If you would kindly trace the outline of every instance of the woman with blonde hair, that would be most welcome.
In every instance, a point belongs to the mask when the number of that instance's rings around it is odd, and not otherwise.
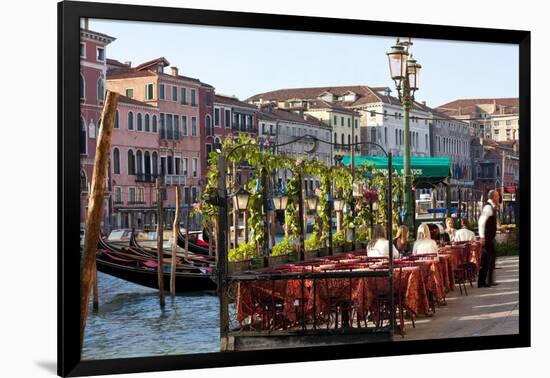
[[[448,217],[445,221],[445,230],[443,234],[442,235],[442,239],[444,243],[449,243],[453,241],[454,241],[455,236],[456,232],[456,228],[454,226],[454,222],[452,218]]]
[[[389,241],[387,240],[385,228],[380,224],[375,227],[372,238],[367,246],[367,253],[368,257],[382,257],[384,256],[389,257]],[[399,254],[398,250],[393,245],[393,257],[398,258]]]
[[[402,256],[407,256],[410,252],[411,249],[408,240],[409,234],[409,230],[407,226],[403,225],[398,227],[397,233],[393,240],[393,244]]]
[[[427,224],[424,223],[419,226],[417,234],[417,239],[413,247],[413,255],[437,253],[438,249],[437,243],[431,238],[430,230]]]

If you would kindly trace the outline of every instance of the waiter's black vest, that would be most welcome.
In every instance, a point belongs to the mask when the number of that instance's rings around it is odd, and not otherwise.
[[[485,239],[494,239],[496,235],[497,225],[496,212],[492,205],[488,202],[485,204],[491,206],[491,207],[493,211],[493,215],[488,218],[485,225]]]

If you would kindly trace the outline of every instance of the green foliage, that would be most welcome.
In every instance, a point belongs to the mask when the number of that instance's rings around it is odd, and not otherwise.
[[[367,230],[365,230],[361,229],[356,231],[355,238],[356,242],[363,243],[367,243],[369,239],[368,238],[368,234]]]
[[[344,245],[346,241],[344,233],[342,230],[340,230],[333,234],[332,240],[333,244],[333,246],[340,246]]]
[[[307,251],[311,251],[320,249],[322,245],[320,240],[315,232],[310,235],[310,236],[305,242],[305,250]]]
[[[206,224],[218,214],[219,191],[217,185],[219,174],[228,174],[232,163],[247,162],[254,170],[255,177],[261,180],[262,185],[273,172],[287,170],[292,172],[286,183],[286,194],[289,199],[285,214],[285,222],[288,229],[288,239],[273,248],[273,254],[280,254],[292,249],[291,245],[299,238],[299,178],[315,177],[319,179],[319,206],[313,234],[306,242],[306,250],[314,250],[326,246],[331,228],[331,215],[329,197],[335,198],[340,194],[345,200],[348,211],[343,217],[343,230],[333,236],[333,245],[343,245],[345,241],[345,229],[355,228],[357,241],[366,242],[371,223],[386,223],[386,195],[388,179],[386,173],[374,170],[372,166],[356,166],[353,175],[348,167],[330,167],[325,163],[314,160],[299,159],[286,155],[276,155],[269,151],[262,151],[256,140],[245,134],[241,134],[234,141],[230,136],[224,140],[222,150],[227,162],[224,172],[219,172],[219,153],[210,153],[208,157],[210,165],[204,190],[201,196],[200,211]],[[247,247],[240,247],[232,253],[235,257],[240,254],[239,249],[247,250],[241,255],[254,256],[259,245],[264,243],[264,221],[266,209],[264,209],[263,184],[257,192],[256,180],[248,180],[247,188],[251,195],[247,210],[251,241]],[[367,195],[353,201],[351,195],[354,181],[368,185],[370,191],[376,191],[380,194],[379,209],[376,213],[371,210]],[[393,175],[393,216],[395,228],[398,224],[398,208],[397,203],[402,196],[403,179]],[[357,205],[354,218],[351,206],[354,201]],[[239,188],[231,187],[228,191],[233,191]]]
[[[254,243],[250,242],[251,243],[245,243],[241,244],[236,248],[230,249],[228,255],[228,260],[231,262],[242,261],[251,259],[256,256],[256,247]]]
[[[271,253],[272,256],[276,256],[285,255],[290,253],[293,252],[295,244],[295,240],[290,238],[285,237],[282,241],[273,246]]]
[[[497,243],[496,246],[496,252],[497,256],[511,256],[518,255],[519,253],[519,244],[515,241],[505,241],[507,242]]]

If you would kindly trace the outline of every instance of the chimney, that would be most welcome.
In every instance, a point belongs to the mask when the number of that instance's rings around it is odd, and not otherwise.
[[[423,106],[426,106],[426,101],[424,101],[426,100],[422,101]]]
[[[178,76],[178,68],[174,66],[171,67],[171,72],[172,76]]]
[[[82,17],[80,21],[81,23],[81,28],[84,30],[88,30],[89,28],[89,19],[85,17],[83,19]]]
[[[124,64],[128,66],[130,69],[131,67],[131,61],[125,61]]]

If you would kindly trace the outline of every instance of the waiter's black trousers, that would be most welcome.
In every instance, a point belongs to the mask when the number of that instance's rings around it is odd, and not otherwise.
[[[481,260],[481,264],[479,272],[478,281],[478,286],[483,286],[488,283],[490,284],[494,283],[494,273],[496,257],[496,252],[495,243],[494,239],[485,239],[485,245],[482,250]],[[489,279],[487,283],[487,278]]]

